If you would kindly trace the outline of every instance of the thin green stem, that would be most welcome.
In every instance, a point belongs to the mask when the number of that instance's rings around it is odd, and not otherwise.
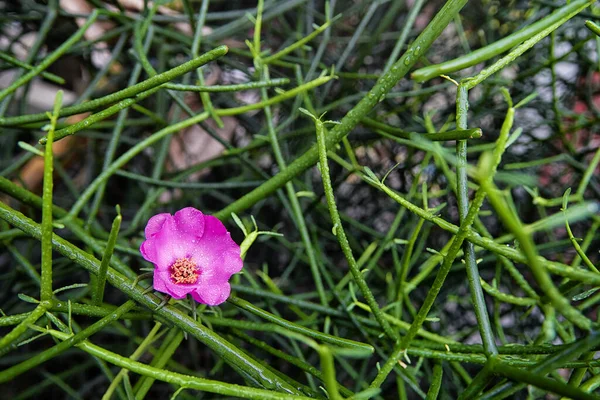
[[[179,309],[168,304],[161,308],[157,308],[161,302],[160,298],[152,294],[146,294],[140,286],[133,286],[133,279],[129,279],[125,276],[109,267],[107,274],[107,281],[112,285],[140,304],[150,309],[154,309],[157,316],[168,321],[196,338],[221,356],[224,361],[244,371],[247,377],[251,378],[258,384],[285,392],[297,394],[297,389],[271,372],[254,360],[250,360],[244,356],[242,352],[233,345],[209,329],[188,316]],[[53,234],[53,248],[93,274],[97,274],[100,266],[100,261],[55,234]],[[17,227],[38,240],[41,238],[41,229],[39,225],[19,212],[0,202],[0,218]]]
[[[519,297],[501,292],[495,287],[490,285],[481,278],[480,281],[482,288],[491,296],[505,303],[517,305],[522,306],[527,306],[529,307],[538,304],[539,300],[534,298]]]
[[[60,117],[68,116],[94,110],[107,105],[116,103],[122,100],[133,97],[141,93],[161,85],[174,79],[207,63],[215,60],[227,54],[228,50],[227,46],[220,46],[196,58],[139,83],[98,99],[95,99],[79,105],[61,108]],[[10,126],[21,125],[27,123],[41,121],[47,117],[45,113],[32,114],[9,118],[0,118],[0,126]]]
[[[404,22],[402,30],[388,59],[384,68],[384,72],[388,72],[392,67],[405,44],[409,34],[412,29],[421,9],[425,3],[425,0],[416,0],[413,4]]]
[[[325,137],[325,128],[323,122],[313,116],[315,123],[319,156],[319,163],[324,190],[333,226],[333,230],[347,261],[355,283],[357,284],[367,303],[371,309],[376,319],[388,337],[393,341],[397,341],[400,338],[396,331],[392,329],[388,322],[384,317],[378,304],[355,260],[340,217],[338,212],[330,176],[327,155],[327,151]]]
[[[211,86],[195,85],[173,84],[171,83],[165,84],[164,88],[171,90],[196,92],[217,93],[234,92],[264,88],[281,86],[289,84],[290,80],[286,78],[275,78],[267,81],[259,81],[227,85],[215,85]]]
[[[97,278],[96,279],[96,286],[92,296],[92,305],[99,305],[103,302],[105,285],[106,281],[106,276],[110,262],[118,236],[122,218],[120,211],[120,207],[117,206],[117,215],[113,221],[108,240],[105,248]]]
[[[57,131],[56,132],[55,140],[59,140],[76,133],[82,130],[90,128],[97,123],[106,119],[123,110],[132,106],[138,102],[146,98],[159,91],[163,86],[158,86],[135,95],[134,97],[124,99],[113,105],[103,110],[93,114],[87,117],[82,120]],[[40,139],[39,143],[43,144],[47,141],[47,137],[45,137]]]
[[[373,353],[373,348],[371,345],[322,333],[318,331],[307,328],[300,325],[284,319],[266,311],[236,296],[230,296],[228,302],[240,308],[288,330],[292,332],[298,333],[317,340],[334,345],[369,353]]]
[[[70,37],[54,51],[50,54],[44,57],[43,61],[27,73],[18,79],[0,92],[0,101],[1,101],[14,92],[20,87],[24,85],[45,70],[65,53],[78,41],[79,41],[84,34],[95,21],[99,14],[98,10],[93,10],[90,14],[85,23]]]
[[[58,91],[55,99],[53,112],[50,116],[50,128],[47,135],[48,141],[45,147],[44,160],[44,174],[43,187],[42,210],[42,228],[41,251],[42,255],[41,266],[40,300],[47,301],[53,298],[52,285],[52,245],[51,240],[53,229],[53,172],[54,168],[53,153],[53,146],[54,132],[60,108],[62,104],[62,91]]]
[[[426,400],[434,400],[438,398],[439,393],[442,382],[443,374],[442,364],[440,362],[436,362],[433,368],[433,372],[432,381],[429,390],[428,389]]]
[[[575,325],[584,330],[589,331],[592,327],[592,322],[570,304],[569,300],[563,296],[554,284],[547,271],[539,260],[536,247],[530,235],[524,230],[518,217],[514,215],[511,209],[500,196],[495,185],[490,181],[485,179],[480,182],[481,187],[486,191],[490,202],[496,210],[500,218],[506,227],[512,232],[519,243],[521,250],[526,258],[534,277],[542,290],[550,300],[553,306]],[[487,165],[482,165],[481,171],[484,175]]]
[[[483,342],[485,354],[489,357],[498,353],[496,348],[495,341],[480,280],[479,270],[477,264],[474,246],[471,242],[466,242],[463,246],[464,258],[470,291],[481,337]],[[459,217],[461,227],[467,217],[469,210],[467,164],[467,141],[459,140],[456,144],[456,151],[458,162],[456,168],[457,190]],[[456,103],[456,124],[458,129],[467,129],[468,91],[462,84],[457,88]],[[506,119],[509,125],[502,127],[503,131],[497,143],[497,155],[502,154],[512,123],[512,117],[514,110],[510,109]],[[497,156],[495,164],[497,166],[499,162],[499,155]]]
[[[475,377],[467,387],[460,395],[457,400],[466,400],[474,398],[488,385],[490,381],[493,377],[493,373],[491,369],[491,362],[494,358],[495,357],[489,358],[484,366]]]
[[[415,51],[424,54],[458,12],[459,12],[468,0],[448,0],[423,31],[415,40],[408,50],[394,65],[389,71],[380,77],[375,85],[360,101],[357,105],[342,118],[341,123],[333,128],[329,133],[326,139],[326,146],[329,150],[344,137],[376,106],[380,99],[392,89],[400,79],[404,77],[418,59],[412,55]],[[319,159],[317,146],[313,145],[309,150],[290,164],[286,170],[280,172],[262,185],[229,205],[214,215],[221,220],[229,219],[232,212],[238,214],[283,186],[283,185],[315,164]]]
[[[153,367],[160,369],[164,368],[174,353],[179,347],[184,338],[184,333],[176,328],[174,328],[169,331],[157,353],[150,364]],[[150,389],[155,381],[155,379],[147,376],[142,376],[135,385],[133,389],[134,389],[136,399],[144,399],[147,393]]]
[[[285,186],[289,201],[292,209],[292,213],[300,233],[302,241],[307,253],[311,270],[315,284],[322,305],[327,305],[328,302],[319,269],[318,263],[308,231],[302,209],[296,191],[292,182],[287,182]],[[269,106],[265,106],[264,110],[266,119],[269,138],[277,164],[281,170],[287,169],[287,164],[283,156],[273,122],[273,115]],[[262,68],[262,73],[263,79],[268,80],[270,79],[268,68],[265,64]],[[262,88],[261,92],[263,103],[269,100],[266,89]],[[260,57],[255,61],[261,65]]]
[[[88,342],[84,341],[76,345],[80,348],[91,355],[99,358],[119,367],[126,369],[137,374],[173,384],[180,387],[228,396],[261,400],[310,400],[310,397],[293,394],[284,394],[280,392],[226,383],[222,382],[178,373],[156,368],[130,359]],[[64,333],[53,330],[47,330],[51,335],[62,340],[67,340],[71,337]]]
[[[456,140],[477,139],[482,137],[482,130],[478,128],[469,129],[465,128],[460,128],[456,130],[434,133],[427,133],[425,134],[405,131],[399,128],[393,127],[375,120],[366,117],[361,120],[364,125],[387,133],[403,139],[413,140],[421,137],[433,141],[447,141]]]
[[[584,175],[582,177],[579,185],[575,195],[582,198],[590,182],[590,180],[594,174],[598,165],[600,162],[600,149],[598,149],[589,164],[585,171]]]
[[[0,338],[0,350],[4,350],[8,346],[18,339],[21,335],[27,331],[28,327],[36,322],[46,312],[48,304],[44,303],[41,303],[32,311],[14,328],[7,334]]]
[[[157,335],[162,325],[160,322],[156,322],[154,326],[150,332],[146,336],[142,342],[131,355],[129,358],[131,360],[136,361],[146,352],[148,347],[158,338]],[[121,381],[127,376],[129,371],[126,369],[122,368],[112,381],[103,396],[101,400],[110,400],[112,396],[116,390]]]
[[[491,66],[486,68],[474,77],[463,80],[468,90],[473,88],[480,83],[495,73],[501,70],[512,62],[517,58],[570,19],[589,6],[594,1],[587,0],[574,1],[563,8],[572,10],[563,16],[555,22],[546,26],[541,30],[526,40]],[[571,9],[576,3],[578,7]]]
[[[333,355],[330,349],[326,346],[318,346],[318,350],[320,357],[321,364],[321,368],[323,375],[325,385],[327,390],[328,398],[332,400],[342,400],[343,398],[340,394],[338,388],[338,384],[336,379],[335,372],[334,360]]]
[[[200,50],[200,46],[202,37],[202,29],[204,28],[206,16],[209,4],[209,0],[203,0],[201,6],[196,22],[196,26],[194,34],[194,38],[191,49],[192,55],[197,56]],[[223,122],[216,113],[208,92],[200,92],[200,97],[204,107],[209,113],[219,127],[223,128]],[[199,85],[204,85],[204,75],[202,69],[196,71]]]
[[[128,312],[135,306],[135,302],[130,300],[125,303],[98,321],[74,335],[71,336],[62,342],[48,349],[43,351],[28,359],[20,363],[0,372],[0,383],[5,383],[41,364],[49,360],[58,356],[89,337],[117,320]],[[28,318],[24,323],[32,324],[35,322]]]
[[[272,55],[266,57],[262,59],[263,64],[269,64],[281,58],[297,49],[301,47],[323,32],[332,24],[333,20],[328,20],[322,25],[317,28],[312,32],[301,39],[297,41],[276,53]]]
[[[412,78],[420,82],[431,79],[438,76],[458,71],[483,62],[500,54],[516,46],[550,26],[563,19],[574,12],[577,13],[592,4],[593,0],[575,0],[560,8],[550,15],[508,36],[480,49],[473,51],[466,55],[453,60],[419,69],[412,74]]]
[[[21,68],[26,69],[32,71],[34,67],[11,56],[3,52],[0,52],[0,59],[1,59],[9,63]],[[43,71],[39,75],[51,81],[60,85],[64,85],[66,81],[62,78],[54,74]]]

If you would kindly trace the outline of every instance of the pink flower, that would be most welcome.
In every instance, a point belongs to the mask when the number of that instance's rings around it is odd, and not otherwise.
[[[223,303],[230,296],[230,286],[228,282],[232,274],[239,272],[243,265],[240,255],[240,247],[231,239],[230,234],[216,217],[204,215],[201,211],[188,206],[173,215],[164,213],[153,216],[148,222],[145,231],[146,240],[141,244],[140,251],[143,257],[155,265],[153,286],[155,290],[171,295],[174,299],[182,299],[189,293],[197,302],[213,306]]]

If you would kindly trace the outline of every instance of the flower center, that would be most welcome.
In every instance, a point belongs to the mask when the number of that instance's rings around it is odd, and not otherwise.
[[[197,282],[199,275],[199,268],[191,259],[187,258],[179,258],[171,265],[170,270],[171,273],[170,276],[172,280],[175,284],[193,284]]]

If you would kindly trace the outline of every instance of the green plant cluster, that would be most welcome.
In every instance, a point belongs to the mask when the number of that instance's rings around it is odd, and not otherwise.
[[[595,23],[600,7],[592,0],[551,1],[539,0],[352,1],[260,0],[255,3],[216,0],[140,1],[137,10],[122,2],[87,1],[90,12],[75,14],[57,0],[27,1],[5,6],[0,16],[1,38],[10,44],[0,51],[1,69],[17,71],[0,91],[0,310],[0,386],[3,398],[96,398],[405,399],[600,398],[599,263],[600,225],[599,135],[600,29]],[[173,300],[153,290],[151,268],[138,253],[146,220],[160,212],[172,212],[190,205],[223,220],[242,247],[245,269],[232,279],[233,294],[223,306],[209,307],[186,300]],[[184,149],[195,147],[181,132],[200,129],[204,143],[217,142],[224,149],[206,160],[175,168],[174,142]],[[27,97],[39,81],[59,87],[51,110],[32,110]],[[24,60],[16,56],[21,39],[9,33],[14,24],[36,34]],[[43,186],[27,187],[22,174],[35,160],[43,160]],[[72,59],[87,78],[83,90],[60,68]],[[53,154],[57,144],[70,140],[70,162]],[[94,38],[85,35],[101,22],[112,26]],[[91,61],[101,49],[110,57],[102,66]],[[236,125],[231,138],[220,134],[228,122]],[[75,101],[65,105],[64,92],[75,92]]]

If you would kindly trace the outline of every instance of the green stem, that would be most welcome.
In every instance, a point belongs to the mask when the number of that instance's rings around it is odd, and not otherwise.
[[[144,81],[109,95],[75,106],[61,108],[60,117],[64,117],[89,111],[133,97],[141,93],[161,85],[174,79],[179,76],[195,69],[205,64],[225,55],[228,51],[227,46],[220,46],[197,58],[180,65],[172,69],[156,75]],[[11,126],[20,125],[31,122],[43,121],[46,117],[45,113],[32,114],[9,118],[0,118],[0,126]]]
[[[161,346],[158,350],[158,354],[153,359],[151,363],[152,367],[160,369],[164,368],[175,352],[179,347],[184,338],[184,333],[176,328],[172,328],[165,338]],[[155,381],[155,379],[147,376],[142,376],[134,386],[135,398],[142,400],[150,389]]]
[[[293,332],[301,334],[323,342],[342,347],[358,350],[364,352],[373,353],[373,348],[371,345],[322,333],[316,330],[310,329],[284,319],[268,312],[242,299],[231,295],[227,301],[232,304],[259,317]]]
[[[43,61],[26,74],[21,77],[0,92],[0,101],[1,101],[14,92],[20,87],[24,85],[46,69],[72,47],[76,42],[80,40],[89,27],[94,23],[98,15],[98,10],[93,10],[84,24],[68,39],[53,52],[45,57],[44,57]]]
[[[9,63],[21,68],[26,69],[32,71],[34,67],[11,56],[3,52],[0,52],[0,59],[1,59]],[[63,78],[51,73],[45,72],[45,71],[40,73],[41,76],[47,79],[60,85],[64,85],[65,81]]]
[[[112,226],[102,259],[96,282],[96,287],[92,297],[92,305],[99,305],[103,302],[104,292],[106,280],[106,276],[110,262],[118,236],[119,231],[122,219],[120,212],[120,209],[117,205],[117,215],[113,221]]]
[[[428,389],[426,400],[434,400],[438,398],[438,396],[442,382],[443,374],[442,364],[440,362],[436,362],[433,368],[433,372],[432,381],[429,390]]]
[[[600,375],[595,375],[587,380],[585,383],[581,385],[580,389],[585,392],[589,393],[593,393],[593,391],[600,387]],[[593,397],[597,399],[596,395]]]
[[[191,318],[178,308],[168,304],[158,309],[162,299],[152,294],[145,294],[143,289],[138,285],[133,288],[133,280],[110,268],[107,273],[107,281],[116,288],[140,304],[155,311],[156,315],[176,326],[193,336],[210,348],[226,362],[244,371],[247,377],[265,387],[296,394],[300,392],[295,388],[271,372],[254,360],[250,360],[236,347],[206,327]],[[100,263],[97,259],[55,234],[52,237],[54,249],[93,274],[98,274]],[[0,218],[6,221],[40,241],[41,235],[41,230],[39,225],[19,212],[0,202]]]
[[[413,132],[408,132],[399,128],[393,127],[375,120],[365,117],[360,121],[365,125],[374,129],[380,130],[387,133],[403,139],[413,140],[421,137],[433,141],[447,141],[456,140],[477,139],[482,137],[482,130],[478,128],[469,129],[465,128],[461,128],[454,130],[436,133],[430,133],[424,134]]]
[[[299,395],[285,394],[278,392],[250,387],[226,383],[178,373],[156,368],[127,358],[85,341],[78,344],[77,346],[91,355],[99,358],[119,367],[124,368],[137,374],[176,385],[180,387],[228,396],[246,398],[260,400],[311,400],[311,398]],[[48,333],[62,340],[69,340],[69,335],[53,330],[49,330]]]
[[[161,322],[156,322],[154,326],[142,342],[136,349],[129,358],[131,360],[136,361],[145,353],[147,349],[157,338],[158,332],[162,326]],[[122,368],[112,381],[102,398],[102,400],[110,400],[115,391],[122,380],[125,379],[129,371],[126,369]]]
[[[41,303],[32,311],[14,328],[7,334],[0,339],[0,350],[4,350],[8,346],[15,341],[27,330],[29,326],[33,324],[46,312],[48,304],[44,303]]]
[[[581,179],[580,183],[576,192],[576,196],[580,196],[582,198],[585,193],[586,189],[589,184],[590,180],[594,174],[598,165],[600,162],[600,147],[596,152],[590,163],[586,169],[584,174]]]
[[[209,5],[209,0],[203,0],[198,15],[196,22],[196,27],[194,33],[194,38],[191,49],[192,55],[197,56],[200,50],[200,46],[202,37],[202,30],[204,26],[207,12]],[[223,123],[220,117],[216,115],[215,110],[209,95],[207,92],[200,92],[200,96],[204,109],[208,111],[211,117],[216,123],[219,128],[223,128]],[[199,68],[196,72],[199,85],[205,85],[203,70]]]
[[[55,99],[53,112],[50,116],[50,128],[48,132],[48,141],[45,148],[44,159],[44,175],[43,186],[42,213],[41,266],[40,300],[47,301],[51,300],[53,295],[52,288],[52,245],[51,240],[53,229],[53,148],[54,131],[58,117],[58,113],[62,104],[63,91],[58,91]]]
[[[318,351],[320,356],[322,375],[323,373],[324,382],[327,390],[328,398],[331,400],[341,400],[343,399],[339,392],[336,378],[335,373],[335,369],[333,356],[331,350],[326,346],[318,346]]]
[[[137,103],[155,93],[163,87],[161,85],[135,95],[130,98],[124,99],[113,105],[103,110],[93,114],[76,123],[75,123],[57,131],[56,132],[55,140],[59,140],[76,133],[82,130],[90,128],[97,123],[104,120],[121,111]],[[40,144],[43,144],[47,141],[47,137],[44,137],[39,140]]]
[[[419,69],[412,74],[412,78],[419,82],[431,79],[438,76],[458,71],[483,62],[508,50],[537,34],[549,26],[564,18],[576,10],[576,13],[592,4],[594,0],[575,0],[535,23],[528,26],[508,36],[480,49],[473,51],[466,55],[453,60]]]
[[[322,25],[306,36],[283,49],[276,53],[261,60],[265,64],[269,64],[281,58],[290,53],[296,49],[301,47],[323,32],[331,25],[332,21],[328,20]]]
[[[327,305],[328,301],[322,281],[316,256],[309,234],[306,223],[296,191],[291,181],[286,183],[285,187],[292,210],[293,216],[298,228],[304,246],[308,256],[311,273],[322,305]],[[281,170],[287,169],[287,164],[283,156],[273,122],[273,118],[270,106],[265,106],[264,110],[269,138],[277,164]],[[265,64],[262,68],[263,79],[270,80],[268,68]],[[261,89],[261,93],[263,102],[267,102],[269,100],[266,89]],[[261,59],[256,59],[257,64],[261,63]]]
[[[125,303],[98,321],[60,343],[18,364],[0,372],[0,383],[5,383],[10,381],[20,374],[24,373],[41,364],[61,354],[117,320],[128,312],[135,306],[135,302],[130,300]],[[26,320],[28,324],[32,324],[36,321]],[[39,307],[43,309],[42,314],[46,311],[43,307]]]
[[[589,331],[592,327],[592,322],[570,304],[569,300],[563,296],[554,284],[546,269],[540,262],[538,256],[536,247],[530,235],[524,230],[518,217],[514,215],[511,209],[500,196],[493,182],[486,179],[480,183],[482,188],[487,192],[490,202],[497,212],[501,220],[508,229],[512,232],[519,243],[521,251],[524,255],[536,281],[542,290],[548,297],[553,306],[569,320],[583,330]],[[481,172],[485,174],[485,168],[482,168]]]
[[[496,374],[504,376],[513,380],[531,385],[547,391],[562,395],[575,400],[598,400],[597,396],[585,392],[581,389],[573,387],[553,379],[543,377],[536,374],[526,373],[521,369],[508,366],[500,362],[492,364],[492,371]]]
[[[416,0],[413,4],[406,18],[406,19],[403,23],[403,27],[401,32],[388,59],[384,68],[384,71],[387,72],[391,69],[400,52],[404,46],[408,37],[421,10],[426,0]]]
[[[404,55],[399,59],[389,71],[381,76],[373,88],[361,99],[359,103],[342,118],[341,123],[333,128],[329,133],[326,139],[326,146],[329,150],[351,132],[360,121],[378,104],[379,100],[386,94],[406,75],[417,59],[413,54],[421,55],[425,53],[458,12],[459,12],[468,0],[448,0],[423,31],[415,40]],[[317,145],[313,145],[309,150],[290,164],[286,170],[282,171],[259,187],[229,205],[214,215],[222,221],[230,218],[232,212],[238,214],[282,187],[286,183],[312,166],[319,160]]]
[[[555,22],[546,26],[540,31],[526,40],[506,55],[489,67],[486,68],[474,77],[463,80],[468,89],[471,89],[492,75],[511,63],[517,58],[574,16],[594,2],[590,0],[580,0],[573,2],[563,8],[571,10]],[[571,9],[575,4],[579,5],[575,9]]]
[[[458,398],[458,400],[466,400],[474,398],[488,385],[490,381],[493,377],[493,373],[490,366],[492,357],[486,363],[483,368],[475,377],[463,392]]]
[[[480,280],[479,270],[477,264],[474,246],[471,242],[466,242],[463,246],[464,258],[469,286],[477,320],[480,334],[482,338],[485,353],[489,357],[498,353],[495,343],[495,341]],[[463,140],[459,140],[456,144],[456,151],[458,162],[456,168],[457,190],[459,217],[461,227],[465,220],[469,211],[467,164],[467,141]],[[468,89],[461,84],[457,89],[456,102],[456,124],[458,129],[467,129],[468,125],[467,121],[468,101]],[[504,133],[496,144],[500,155],[504,150],[504,145],[512,124],[512,114],[510,110],[506,120],[510,120],[510,126],[507,128],[503,127]],[[499,156],[498,161],[495,165],[499,164]]]
[[[338,212],[330,176],[327,156],[327,152],[325,136],[325,128],[322,121],[314,117],[315,122],[319,157],[319,162],[324,190],[329,210],[335,236],[336,236],[346,259],[355,282],[359,288],[375,317],[387,336],[395,342],[400,339],[398,333],[393,329],[385,318],[377,302],[355,260]]]
[[[238,84],[205,86],[199,85],[193,85],[175,84],[169,83],[164,86],[165,89],[181,91],[202,92],[213,93],[234,92],[280,86],[288,84],[290,80],[286,78],[276,78],[266,81],[261,81],[242,83]]]
[[[121,135],[125,127],[128,116],[129,108],[124,108],[119,113],[116,120],[107,149],[104,154],[104,158],[102,168],[103,171],[107,169],[113,161],[118,146],[121,139]],[[91,226],[100,208],[100,204],[103,198],[106,186],[106,181],[100,185],[92,202],[88,216],[87,222],[87,226]],[[138,80],[142,70],[141,64],[137,63],[134,67],[130,75],[127,85],[129,87],[134,86]],[[149,37],[144,45],[144,49],[147,49],[150,45]],[[134,103],[132,107],[136,107]]]
[[[487,294],[505,303],[517,305],[530,307],[538,304],[538,299],[523,297],[519,297],[501,292],[497,288],[492,286],[488,284],[482,279],[480,279],[481,285]]]

